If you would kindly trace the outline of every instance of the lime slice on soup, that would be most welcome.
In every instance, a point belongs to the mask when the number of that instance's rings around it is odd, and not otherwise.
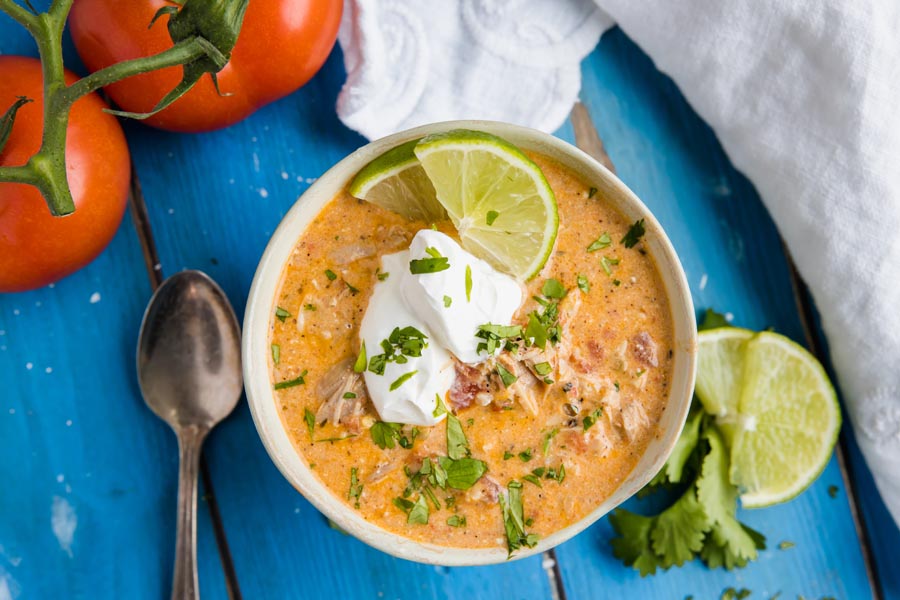
[[[558,214],[555,196],[539,167],[516,147],[502,139],[486,133],[467,130],[455,130],[425,137],[415,147],[415,153],[436,191],[437,198],[458,230],[462,244],[468,251],[492,264],[496,268],[523,280],[533,277],[540,271],[552,250],[558,229]]]
[[[784,336],[769,332],[760,332],[745,344],[742,389],[738,407],[741,419],[732,443],[730,480],[742,490],[741,503],[748,508],[764,507],[791,499],[809,486],[824,469],[831,457],[841,424],[841,416],[835,392],[821,364],[805,349]]]
[[[738,405],[741,395],[744,352],[747,341],[756,334],[752,331],[730,327],[722,327],[706,331],[701,331],[698,335],[698,362],[695,392],[708,413],[716,416],[720,429],[730,447],[734,434],[734,428],[738,418]]]
[[[435,190],[413,151],[419,140],[411,140],[379,156],[360,171],[350,184],[349,193],[355,197],[365,200],[412,219],[433,223],[447,218],[446,212],[436,198]]]

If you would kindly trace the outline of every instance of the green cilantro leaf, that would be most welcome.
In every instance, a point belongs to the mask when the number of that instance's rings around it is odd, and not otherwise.
[[[424,496],[421,494],[413,505],[408,514],[407,524],[427,524],[429,519],[429,510]]]
[[[389,391],[394,391],[403,385],[407,381],[417,374],[418,370],[414,370],[404,374],[399,377],[393,382],[389,385]]]
[[[315,425],[315,414],[308,408],[304,408],[304,419],[309,433],[310,441],[313,441]]]
[[[352,467],[350,473],[351,475],[350,484],[348,492],[348,500],[354,501],[354,507],[358,509],[360,508],[360,499],[363,489],[363,485],[359,483],[358,476],[358,471],[356,467]]]
[[[354,364],[353,370],[357,373],[361,373],[365,371],[367,364],[367,360],[365,343],[364,339],[361,343],[360,351],[356,360]]]
[[[288,318],[292,316],[290,312],[279,306],[276,307],[275,316],[283,323]]]
[[[449,457],[454,460],[460,459],[470,454],[468,442],[459,420],[454,414],[448,414],[446,419],[447,423],[447,452]]]
[[[409,267],[411,274],[430,274],[446,270],[450,268],[449,259],[441,256],[439,257],[434,257],[410,260]]]
[[[452,298],[448,295],[444,295],[443,298],[443,303],[445,308],[449,308],[451,306],[452,302]]]
[[[395,446],[395,440],[399,440],[402,424],[396,423],[377,421],[370,429],[370,434],[374,443],[381,449],[393,449]]]
[[[640,219],[633,224],[632,224],[627,233],[623,237],[620,242],[627,248],[631,248],[634,247],[645,233],[644,219]]]
[[[497,366],[497,371],[505,387],[509,387],[518,380],[517,376],[513,374],[502,365],[498,363]]]
[[[465,271],[465,286],[466,296],[467,302],[471,302],[471,293],[473,285],[472,277],[472,273],[471,266],[467,264]]]
[[[577,285],[580,290],[584,293],[588,293],[590,290],[590,283],[586,276],[579,274],[577,277]]]
[[[328,269],[327,268],[324,272],[328,280],[333,281],[337,278],[337,276],[332,270]]]
[[[280,362],[280,344],[271,344],[271,350],[273,362],[277,366]]]
[[[729,322],[723,314],[717,312],[710,308],[707,308],[699,325],[698,326],[698,331],[700,331],[729,326]]]
[[[444,457],[440,457],[439,462],[446,472],[446,485],[451,488],[459,490],[466,490],[472,487],[484,474],[487,470],[487,464],[483,461],[477,459],[466,457],[455,460]]]
[[[542,290],[543,295],[549,298],[561,299],[566,296],[566,289],[556,278],[549,278],[543,283]]]
[[[465,527],[467,523],[465,515],[456,514],[451,516],[447,520],[447,525],[454,527]]]
[[[599,250],[604,249],[610,246],[612,242],[611,238],[607,232],[603,232],[599,238],[590,244],[587,248],[587,252],[594,252]]]
[[[693,558],[695,553],[699,552],[703,546],[704,533],[708,528],[708,518],[697,497],[694,487],[692,485],[675,503],[660,514],[650,534],[654,551],[660,559],[660,564],[664,569],[674,565],[680,566]]]
[[[627,565],[639,570],[641,577],[654,574],[661,565],[659,559],[651,548],[650,533],[656,521],[656,517],[647,517],[619,508],[609,515],[609,521],[618,536],[612,539],[613,555],[623,561]]]

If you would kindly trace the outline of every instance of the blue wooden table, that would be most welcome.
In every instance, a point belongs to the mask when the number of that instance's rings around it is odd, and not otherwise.
[[[338,123],[333,105],[345,75],[337,48],[323,69],[306,87],[227,130],[203,135],[176,135],[126,123],[137,179],[128,214],[111,246],[91,265],[54,286],[0,298],[0,598],[165,598],[170,585],[174,549],[176,446],[172,433],[142,404],[135,378],[134,351],[142,311],[161,276],[186,268],[204,269],[220,283],[241,315],[255,266],[279,219],[317,176],[366,141]],[[729,587],[751,589],[753,598],[890,598],[900,598],[900,533],[878,496],[848,427],[843,430],[839,451],[814,486],[794,501],[774,508],[744,512],[740,517],[769,537],[769,549],[743,571],[709,570],[698,563],[643,579],[610,556],[611,528],[605,519],[548,555],[488,568],[439,568],[394,559],[336,531],[275,470],[259,440],[244,402],[211,437],[206,446],[198,527],[200,577],[203,597],[290,598],[717,598]],[[621,178],[655,211],[683,260],[696,305],[730,313],[735,323],[752,328],[772,327],[826,355],[812,306],[752,185],[731,166],[712,132],[689,107],[671,81],[620,31],[612,30],[584,62],[582,102],[557,135],[611,161]],[[24,32],[0,16],[0,53],[34,55],[34,47]],[[783,540],[796,544],[789,549],[777,549]],[[69,66],[80,66],[69,51]]]

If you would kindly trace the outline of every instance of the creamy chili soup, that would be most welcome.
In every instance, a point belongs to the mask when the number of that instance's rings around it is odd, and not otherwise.
[[[527,153],[542,170],[558,201],[559,228],[554,250],[540,273],[524,284],[523,302],[512,319],[522,332],[534,318],[548,336],[543,346],[524,335],[498,336],[499,354],[475,365],[454,361],[453,382],[437,409],[449,411],[448,417],[432,427],[382,423],[368,395],[360,367],[360,325],[374,288],[390,274],[380,272],[381,256],[407,249],[416,232],[433,227],[458,240],[453,224],[416,222],[342,192],[325,207],[298,240],[283,274],[271,321],[271,378],[283,422],[299,455],[330,490],[365,519],[401,536],[445,546],[471,548],[507,547],[511,552],[584,518],[623,482],[658,431],[672,371],[673,323],[665,291],[652,257],[644,250],[642,223],[630,223],[576,174],[540,154]]]

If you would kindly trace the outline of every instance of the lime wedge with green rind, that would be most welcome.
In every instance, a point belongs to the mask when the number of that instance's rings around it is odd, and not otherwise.
[[[467,130],[454,130],[424,137],[415,147],[414,151],[436,191],[437,198],[458,230],[462,244],[467,250],[489,262],[496,268],[523,280],[530,279],[540,271],[552,251],[558,228],[558,212],[555,196],[539,167],[517,148],[505,140],[486,133]]]
[[[731,445],[738,413],[738,405],[742,390],[742,376],[744,360],[744,350],[747,343],[756,333],[745,329],[730,327],[729,326],[698,332],[698,362],[695,391],[706,412],[717,417],[717,422],[727,443]]]
[[[414,149],[419,140],[412,140],[388,151],[365,166],[352,181],[348,189],[350,194],[412,219],[433,223],[447,218],[446,212],[436,198],[435,190],[415,155]]]
[[[764,507],[789,500],[804,490],[817,478],[831,458],[841,424],[841,416],[836,394],[822,366],[808,351],[784,336],[770,332],[760,332],[747,342],[743,351],[742,390],[738,405],[739,420],[731,447],[730,479],[742,492],[742,504],[748,508]]]

